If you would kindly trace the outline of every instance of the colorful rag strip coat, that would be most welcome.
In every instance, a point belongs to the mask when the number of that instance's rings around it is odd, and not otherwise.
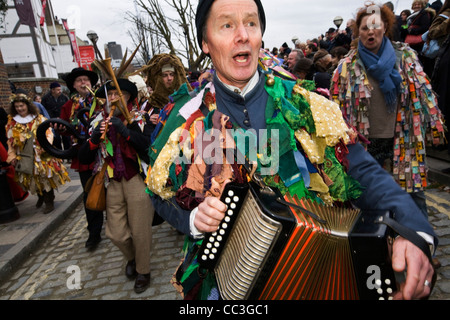
[[[329,205],[337,204],[341,205],[359,197],[363,191],[361,185],[346,173],[346,145],[355,141],[356,133],[347,126],[337,105],[324,97],[303,88],[294,82],[277,78],[272,82],[268,81],[265,88],[269,98],[265,109],[267,129],[276,129],[280,131],[280,172],[265,176],[266,185],[278,188],[282,194],[288,193],[301,199],[308,199]],[[236,147],[223,130],[235,128],[226,115],[219,112],[216,103],[214,86],[210,85],[198,95],[199,99],[190,98],[186,88],[181,88],[173,97],[173,102],[163,110],[165,125],[159,132],[150,152],[150,164],[146,181],[149,193],[166,201],[175,201],[178,206],[185,210],[187,215],[208,195],[221,196],[217,193],[227,181],[243,182],[247,177],[244,169],[228,164],[220,166],[208,165],[201,161],[193,161],[188,165],[177,162],[182,152],[187,157],[194,157],[196,137],[203,134],[213,127],[224,133],[224,146],[232,148]],[[185,272],[179,282],[173,280],[174,285],[182,291],[185,298],[200,299],[217,299],[217,290],[214,276],[210,273],[205,280],[198,277],[198,263],[195,258]],[[186,255],[197,245],[202,243],[187,236],[184,251]],[[295,153],[301,153],[307,164],[307,173],[295,163]],[[258,171],[264,165],[258,158]],[[285,180],[291,180],[288,187]],[[304,183],[309,180],[309,187]],[[192,104],[197,100],[197,105]]]
[[[362,193],[359,184],[345,173],[345,164],[346,144],[356,140],[356,134],[343,121],[341,112],[336,104],[320,95],[309,91],[291,81],[275,78],[274,85],[266,85],[266,90],[271,98],[265,110],[268,130],[274,129],[279,130],[280,150],[280,172],[265,176],[265,181],[268,185],[279,188],[282,193],[296,194],[301,198],[307,197],[332,206],[335,202],[343,203],[356,198]],[[150,162],[146,182],[150,192],[166,200],[177,197],[178,203],[184,202],[179,199],[187,193],[200,201],[207,195],[221,196],[214,191],[224,183],[239,178],[234,175],[238,170],[225,163],[220,169],[212,165],[210,166],[194,158],[196,137],[203,135],[211,129],[214,123],[220,123],[219,127],[214,128],[221,131],[226,139],[224,145],[232,148],[236,147],[234,139],[227,139],[225,129],[238,129],[229,121],[227,116],[217,110],[213,85],[200,93],[203,99],[197,99],[207,110],[200,111],[200,105],[193,107],[190,115],[186,119],[179,115],[185,113],[181,108],[191,100],[186,89],[182,87],[173,97],[174,102],[166,107],[163,112],[170,112],[165,123],[150,151]],[[308,178],[302,177],[301,168],[297,168],[294,154],[300,152],[307,162]],[[191,158],[189,164],[177,162],[181,154]],[[200,183],[192,183],[199,177],[205,180]],[[261,167],[261,158],[258,158],[258,171]],[[291,180],[288,187],[286,186],[287,176]],[[208,172],[215,172],[217,176],[207,175]],[[309,186],[304,186],[307,179]],[[188,211],[194,207],[186,207]]]
[[[21,185],[23,189],[29,191],[33,194],[43,195],[43,191],[49,191],[52,189],[56,189],[60,186],[70,181],[69,175],[61,160],[51,156],[40,146],[38,140],[34,138],[34,172],[32,175],[16,172],[15,176],[15,180]],[[9,116],[6,128],[8,143],[8,163],[14,159],[18,159],[20,152],[24,147],[26,140],[36,136],[36,131],[39,125],[46,120],[42,115],[39,115],[31,121],[23,124],[16,122],[13,117]],[[49,140],[53,139],[53,134],[50,128],[47,132],[47,137]]]
[[[409,192],[415,192],[423,190],[427,185],[426,145],[438,145],[444,143],[444,121],[437,104],[437,98],[432,89],[429,78],[425,73],[417,57],[417,53],[406,44],[393,42],[397,57],[397,62],[396,66],[402,78],[399,100],[399,105],[394,136],[392,175],[402,188]],[[370,125],[368,115],[371,109],[371,94],[372,88],[357,49],[352,51],[341,61],[332,78],[331,89],[332,99],[339,104],[346,121],[357,130],[360,134],[369,139],[369,129]]]

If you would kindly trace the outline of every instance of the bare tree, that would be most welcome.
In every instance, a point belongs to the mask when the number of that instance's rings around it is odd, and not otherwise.
[[[154,0],[134,0],[136,4],[149,19],[145,26],[142,24],[139,25],[135,22],[142,21],[139,17],[140,13],[135,13],[127,12],[128,16],[134,21],[138,29],[146,29],[151,42],[159,47],[159,52],[166,50],[170,53],[178,56],[183,60],[187,61],[190,71],[202,69],[209,64],[209,60],[197,45],[196,31],[195,26],[195,10],[190,0],[166,0],[162,1]],[[168,15],[173,13],[173,18]]]
[[[137,47],[140,43],[141,45],[139,51],[136,57],[136,59],[141,66],[146,64],[151,58],[154,55],[161,53],[161,42],[155,34],[151,32],[148,26],[152,23],[143,19],[140,15],[134,16],[127,12],[127,16],[126,19],[132,23],[133,27],[132,29],[127,31],[128,34],[132,40],[133,44]]]

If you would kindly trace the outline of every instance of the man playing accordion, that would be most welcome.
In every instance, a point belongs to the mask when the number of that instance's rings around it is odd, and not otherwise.
[[[414,202],[359,144],[355,132],[345,124],[338,105],[303,88],[299,84],[276,77],[259,65],[259,55],[266,23],[264,10],[259,0],[201,0],[197,10],[196,23],[199,42],[204,52],[210,56],[216,71],[213,79],[196,98],[191,98],[186,87],[182,86],[166,109],[170,115],[152,147],[147,183],[156,210],[166,221],[189,236],[191,243],[201,239],[205,233],[215,232],[224,218],[227,207],[220,199],[221,191],[228,182],[245,182],[249,179],[241,166],[227,161],[225,149],[237,147],[248,158],[253,149],[240,146],[239,139],[228,138],[229,132],[242,132],[250,136],[253,131],[257,143],[267,143],[263,148],[258,147],[252,161],[257,163],[256,171],[263,177],[264,183],[283,192],[309,199],[331,206],[352,204],[358,207],[390,210],[398,223],[420,234],[434,250],[437,238],[426,217]],[[412,242],[400,236],[393,243],[392,268],[399,273],[407,270],[406,280],[394,295],[394,299],[419,299],[429,296],[434,273],[429,257]],[[197,292],[184,292],[185,296],[213,299],[214,283],[212,278],[209,290],[205,280],[202,288],[191,285]],[[212,130],[218,133],[224,153],[210,152],[212,140],[208,133]]]

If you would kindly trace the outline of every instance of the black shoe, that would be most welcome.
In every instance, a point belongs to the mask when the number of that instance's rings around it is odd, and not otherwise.
[[[85,244],[85,247],[89,249],[90,250],[94,250],[101,241],[102,240],[100,236],[99,235],[95,236],[90,235],[88,239]]]
[[[125,269],[125,273],[128,279],[131,279],[129,280],[136,278],[137,274],[136,267],[136,265],[134,258],[133,260],[127,262],[126,268]]]
[[[44,203],[44,196],[42,196],[38,195],[38,200],[35,206],[37,207],[35,208],[41,208]]]
[[[54,203],[52,202],[50,203],[46,203],[45,208],[43,212],[45,214],[47,214],[53,211],[54,209]]]
[[[136,281],[135,279],[134,291],[139,294],[140,293],[144,292],[149,287],[150,283],[150,273],[148,274],[137,274]]]

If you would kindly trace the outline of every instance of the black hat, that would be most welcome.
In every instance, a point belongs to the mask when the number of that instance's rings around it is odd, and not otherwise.
[[[214,1],[215,0],[200,0],[198,4],[196,15],[196,19],[197,39],[201,49],[202,48],[203,34],[203,27],[206,22],[207,17],[210,9]],[[265,12],[262,4],[260,0],[255,0],[258,9],[262,27],[263,34],[266,28],[266,21]]]
[[[74,87],[73,86],[74,83],[76,78],[80,76],[88,76],[90,80],[91,84],[91,86],[93,86],[97,83],[98,79],[98,75],[95,72],[87,70],[83,68],[75,68],[67,75],[65,79],[67,86],[71,92],[75,91]]]
[[[130,99],[126,102],[132,101],[137,98],[138,94],[138,90],[136,85],[132,82],[126,79],[117,79],[117,81],[121,91],[125,91],[129,93],[130,95]],[[115,90],[116,88],[113,82],[114,81],[108,81],[96,91],[96,97],[104,99],[106,98],[105,88],[106,88],[106,92],[111,90]]]

